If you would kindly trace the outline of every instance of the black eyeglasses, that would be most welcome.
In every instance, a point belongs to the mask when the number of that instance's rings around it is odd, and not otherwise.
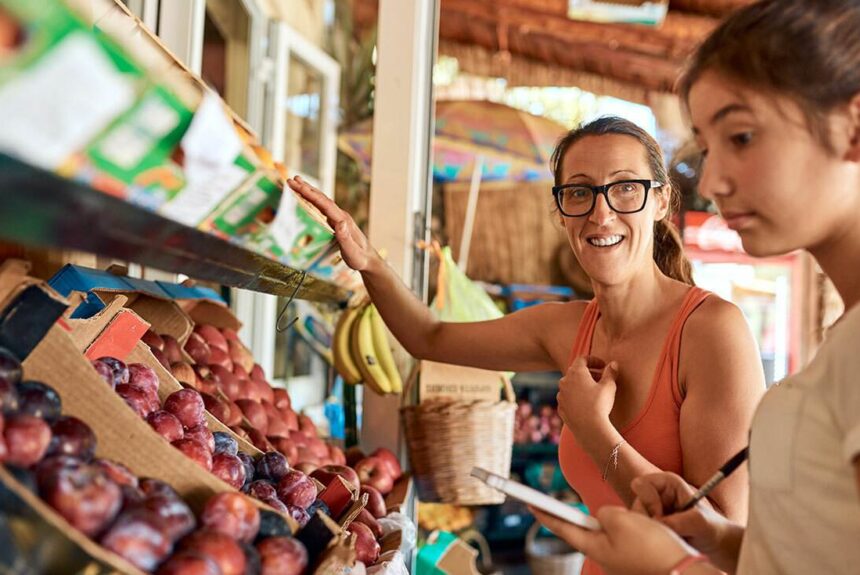
[[[623,180],[600,186],[592,186],[579,183],[565,184],[553,187],[552,191],[561,214],[567,217],[579,217],[588,215],[594,208],[598,194],[603,194],[610,208],[617,213],[627,214],[641,211],[645,207],[649,190],[662,187],[663,183],[650,180]]]

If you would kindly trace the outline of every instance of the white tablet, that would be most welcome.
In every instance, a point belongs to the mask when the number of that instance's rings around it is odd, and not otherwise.
[[[514,498],[563,520],[590,530],[600,530],[601,526],[596,519],[541,492],[515,481],[500,476],[478,467],[474,467],[471,472],[471,476],[481,480],[489,486]]]

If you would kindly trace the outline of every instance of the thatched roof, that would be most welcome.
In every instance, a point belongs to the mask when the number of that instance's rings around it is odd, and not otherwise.
[[[555,78],[590,78],[615,84],[614,93],[625,89],[644,92],[669,92],[685,59],[725,14],[754,0],[671,0],[669,14],[660,28],[634,25],[594,23],[570,20],[566,15],[568,0],[441,0],[440,23],[440,53],[458,56],[465,71],[483,75],[509,76],[513,69],[535,63],[539,69],[559,71]],[[354,0],[355,21],[359,27],[373,26],[376,21],[376,0]],[[525,83],[521,77],[519,83],[539,84],[539,78]]]

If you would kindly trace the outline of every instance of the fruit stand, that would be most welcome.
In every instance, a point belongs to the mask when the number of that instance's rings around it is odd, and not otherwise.
[[[287,168],[276,162],[245,123],[180,62],[119,3],[71,0],[40,3],[6,0],[0,2],[3,48],[11,50],[0,63],[0,111],[11,121],[0,145],[0,237],[4,262],[0,266],[0,571],[42,573],[330,573],[352,568],[359,561],[376,572],[397,572],[414,546],[414,527],[408,513],[412,485],[396,454],[382,447],[369,452],[324,435],[311,418],[295,408],[288,390],[276,385],[238,334],[242,325],[219,291],[227,287],[311,301],[335,311],[344,307],[356,285],[356,276],[341,263],[323,217],[284,186]],[[344,333],[343,344],[358,347],[339,356],[376,393],[399,393],[402,389],[382,324],[371,305],[340,314],[356,326]],[[117,267],[109,271],[71,264],[79,253],[185,276],[195,281],[145,280]],[[82,75],[77,85],[67,83],[75,70]]]

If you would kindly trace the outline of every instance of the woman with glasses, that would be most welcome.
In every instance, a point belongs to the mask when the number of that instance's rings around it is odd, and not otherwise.
[[[726,519],[702,503],[685,510],[700,482],[666,472],[639,477],[632,485],[638,496],[632,512],[619,507],[607,509],[599,516],[603,530],[591,533],[539,513],[544,524],[615,573],[702,575],[723,572],[753,575],[860,573],[860,311],[860,33],[860,4],[855,0],[765,0],[742,9],[725,20],[698,49],[679,85],[696,140],[706,157],[698,192],[716,203],[728,226],[739,233],[746,252],[763,258],[804,249],[812,254],[838,290],[846,309],[806,367],[769,390],[754,413],[749,443],[750,506],[748,526]],[[715,367],[725,360],[719,356],[711,363]]]
[[[662,470],[673,471],[695,485],[706,480],[709,474],[744,445],[753,407],[764,390],[764,377],[756,346],[742,315],[735,306],[692,285],[690,268],[669,218],[675,201],[658,144],[644,130],[620,118],[603,118],[569,132],[560,141],[552,157],[557,215],[566,231],[571,249],[592,280],[595,296],[591,302],[549,303],[530,307],[491,321],[468,323],[440,323],[387,266],[349,216],[324,195],[297,177],[289,181],[290,187],[319,208],[333,227],[346,264],[361,273],[369,294],[396,339],[416,358],[494,370],[531,371],[560,370],[564,375],[559,384],[558,411],[565,424],[558,454],[564,475],[593,513],[606,505],[630,505],[634,496],[629,484],[634,478]],[[712,506],[736,521],[746,516],[745,479],[740,472],[711,493]],[[598,566],[587,562],[584,573],[600,573]]]

